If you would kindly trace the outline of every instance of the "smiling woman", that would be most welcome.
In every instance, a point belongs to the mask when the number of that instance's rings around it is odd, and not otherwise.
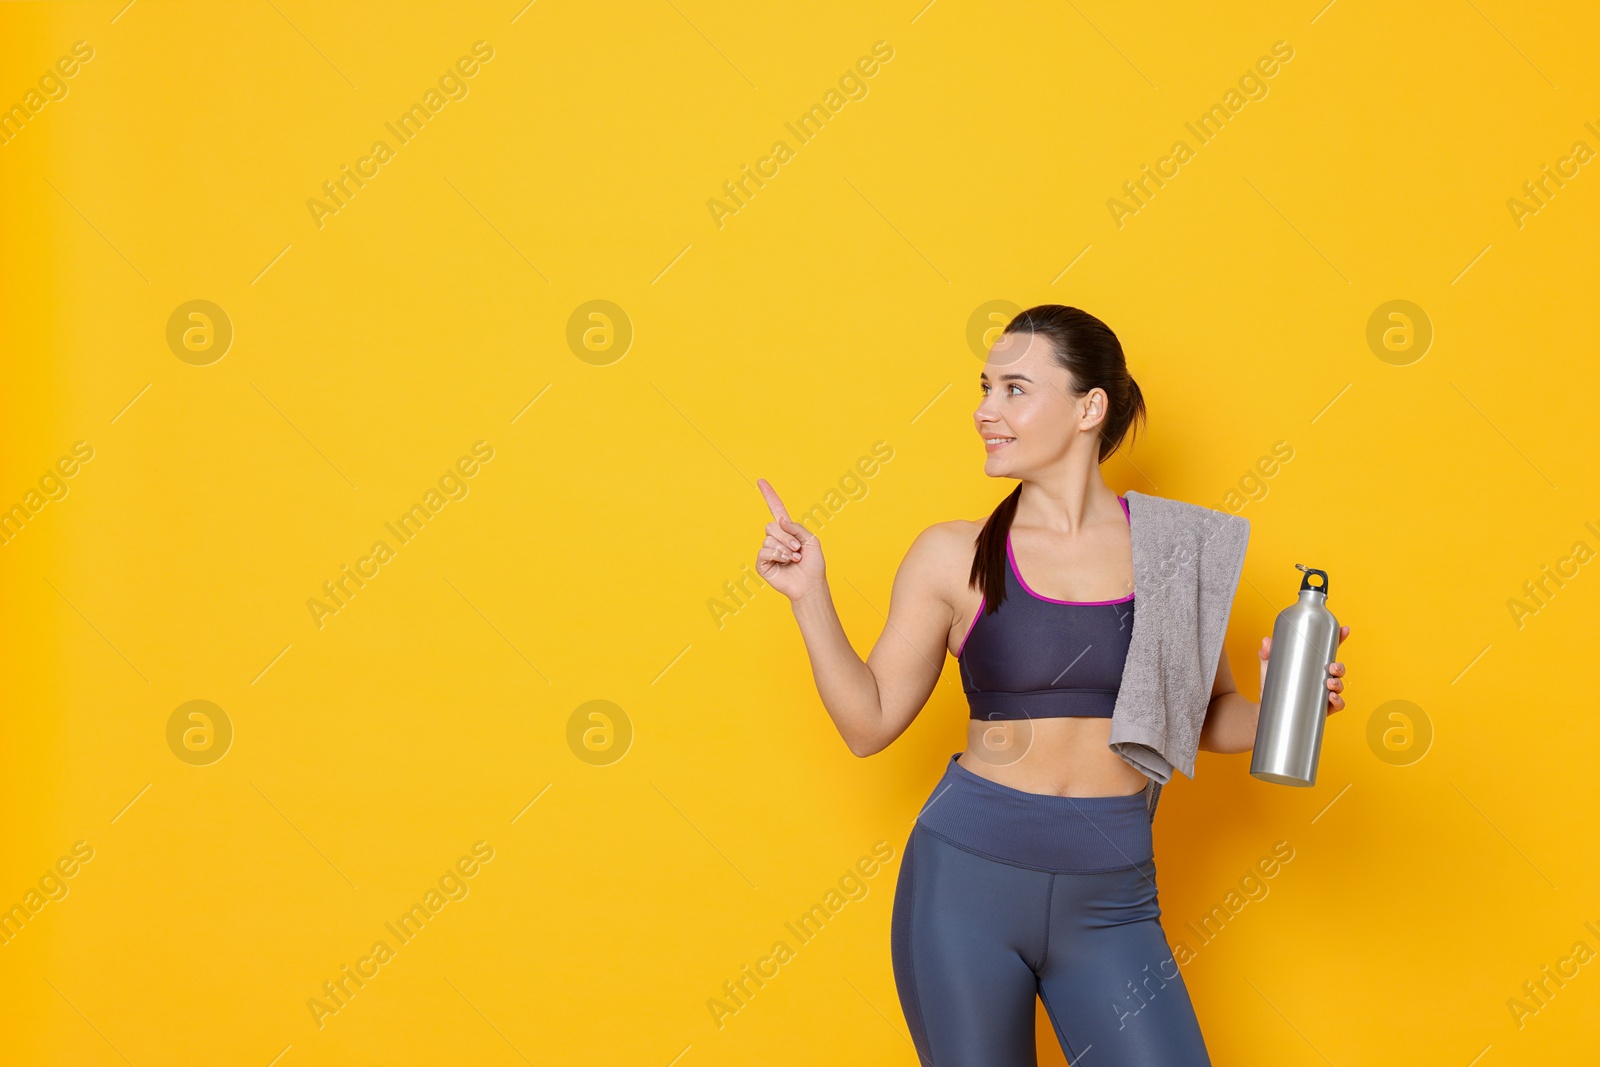
[[[850,752],[863,758],[881,751],[909,728],[939,682],[941,652],[955,656],[969,708],[966,752],[954,754],[919,812],[902,855],[891,923],[891,956],[899,996],[920,1060],[926,1064],[1034,1064],[1035,1000],[1042,1000],[1070,1061],[1091,1049],[1102,1067],[1209,1064],[1205,1041],[1159,916],[1152,824],[1161,787],[1178,771],[1192,777],[1196,751],[1249,751],[1259,707],[1237,693],[1223,639],[1247,544],[1249,520],[1186,502],[1107,486],[1099,471],[1146,412],[1118,339],[1103,321],[1075,307],[1042,305],[1017,314],[989,350],[973,420],[985,448],[984,473],[1019,482],[986,519],[938,522],[917,536],[895,577],[885,629],[865,661],[854,651],[834,608],[817,534],[794,520],[765,479],[758,482],[773,516],[757,558],[760,576],[790,599],[823,704]],[[1161,996],[1119,1007],[1129,976],[1157,979]]]

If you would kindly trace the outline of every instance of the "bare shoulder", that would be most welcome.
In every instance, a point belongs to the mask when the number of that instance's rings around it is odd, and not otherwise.
[[[932,524],[919,533],[907,552],[902,568],[939,591],[942,597],[953,602],[959,589],[964,586],[971,567],[977,538],[983,527],[980,521],[956,519]]]

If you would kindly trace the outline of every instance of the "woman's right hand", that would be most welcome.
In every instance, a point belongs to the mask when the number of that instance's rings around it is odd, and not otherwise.
[[[787,510],[771,485],[764,479],[758,479],[758,484],[774,520],[766,525],[766,536],[758,553],[757,572],[763,580],[793,601],[825,585],[825,567],[819,539],[804,527],[790,520]]]

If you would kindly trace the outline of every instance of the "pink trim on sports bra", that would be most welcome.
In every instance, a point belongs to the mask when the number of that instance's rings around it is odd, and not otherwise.
[[[1122,598],[1090,602],[1059,600],[1043,596],[1032,590],[1021,575],[1016,563],[1012,549],[1009,529],[1006,540],[1007,557],[1013,573],[1021,587],[1030,595],[1039,600],[1055,604],[1079,606],[1098,606],[1130,602],[1134,597],[1133,592]],[[1120,496],[1118,497],[1130,527],[1131,517],[1126,499]]]
[[[1013,573],[1026,591],[1038,599],[1049,602],[1068,605],[1095,606],[1128,602],[1134,599],[1134,594],[1115,600],[1095,602],[1084,602],[1062,601],[1040,596],[1027,587],[1018,570],[1011,549],[1008,530],[1007,541],[1007,554]],[[959,660],[978,622],[983,616],[986,605],[986,597],[980,597],[980,602],[954,657]],[[1125,517],[1131,527],[1131,513],[1126,498],[1119,495],[1118,499],[1124,511]]]

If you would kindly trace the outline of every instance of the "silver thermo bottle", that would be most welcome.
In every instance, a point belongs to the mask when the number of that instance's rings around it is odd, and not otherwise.
[[[1292,786],[1314,786],[1330,694],[1326,686],[1329,666],[1336,660],[1340,625],[1327,608],[1328,575],[1323,571],[1295,564],[1304,573],[1297,602],[1280,612],[1276,618],[1260,703],[1260,710],[1250,774],[1265,781]],[[1320,585],[1312,585],[1312,575],[1320,577]]]

